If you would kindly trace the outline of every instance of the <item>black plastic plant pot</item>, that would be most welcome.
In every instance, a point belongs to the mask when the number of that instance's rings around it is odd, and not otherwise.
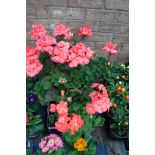
[[[36,115],[40,115],[42,117],[44,126],[46,130],[46,126],[47,114],[47,106],[43,106],[36,112],[35,113]]]
[[[26,126],[26,139],[31,139],[31,140],[38,136],[38,134],[30,132],[30,130],[28,126]]]
[[[40,112],[40,110],[32,114],[39,116],[42,120],[42,122],[38,124],[32,124],[34,125],[30,124],[26,125],[26,138],[30,139],[34,140],[33,139],[37,137],[44,131],[45,127],[45,123],[44,118],[42,113],[42,109]]]
[[[108,121],[112,119],[112,115],[108,112],[104,112],[100,114],[98,114],[99,116],[104,118]]]
[[[128,136],[121,136],[114,132],[115,131],[111,128],[110,127],[111,123],[112,125],[113,120],[112,115],[108,112],[107,111],[104,115],[105,121],[106,119],[105,124],[106,130],[108,134],[112,139],[117,140],[124,140],[128,139]]]
[[[37,137],[39,135],[37,134],[30,134],[26,133],[26,138],[29,139],[33,139]]]
[[[49,107],[47,107],[46,112],[47,116],[46,117],[46,126],[49,134],[50,133],[54,133],[60,136],[62,133],[57,130],[55,126],[55,122],[56,120],[52,122],[49,121],[50,112],[49,111]]]
[[[122,137],[124,136],[120,136],[115,133],[110,127],[108,131],[109,131],[109,134],[112,139],[119,140],[125,140],[129,138],[126,136]]]

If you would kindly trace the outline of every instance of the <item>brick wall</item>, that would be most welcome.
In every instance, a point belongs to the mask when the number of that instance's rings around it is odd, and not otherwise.
[[[46,28],[51,33],[54,27],[58,23],[63,23],[71,26],[72,30],[75,31],[82,25],[88,25],[93,28],[94,36],[87,39],[85,41],[92,49],[98,52],[98,54],[102,55],[101,49],[104,43],[108,41],[112,41],[118,43],[120,47],[119,52],[117,56],[114,60],[116,59],[123,62],[128,62],[129,56],[129,46],[128,48],[129,40],[128,36],[129,34],[129,27],[128,23],[129,17],[128,6],[129,0],[27,0],[27,27],[26,25],[27,32],[27,44],[30,44],[30,31],[32,23],[42,23]]]

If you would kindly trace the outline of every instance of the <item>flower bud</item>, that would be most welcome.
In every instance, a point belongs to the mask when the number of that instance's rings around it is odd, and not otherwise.
[[[64,96],[65,92],[64,90],[61,90],[61,96]]]

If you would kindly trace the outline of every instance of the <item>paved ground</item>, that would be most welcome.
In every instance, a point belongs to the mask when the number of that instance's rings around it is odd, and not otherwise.
[[[124,142],[120,140],[114,140],[110,138],[107,134],[106,129],[105,131],[105,127],[96,127],[95,131],[92,134],[95,139],[101,144],[104,144],[106,148],[107,155],[128,155],[128,154],[125,147]]]

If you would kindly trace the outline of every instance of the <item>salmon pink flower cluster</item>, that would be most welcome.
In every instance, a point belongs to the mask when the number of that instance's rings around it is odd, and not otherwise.
[[[59,41],[61,42],[58,42],[54,48],[53,53],[51,55],[51,60],[58,63],[65,64],[63,63],[68,63],[70,68],[77,67],[79,65],[83,65],[88,64],[94,53],[94,51],[93,51],[88,47],[86,47],[86,45],[82,43],[77,44],[70,49],[70,43],[63,41]]]
[[[97,113],[102,113],[108,111],[110,109],[111,103],[107,93],[107,91],[104,85],[97,83],[93,83],[92,88],[97,89],[97,91],[95,90],[89,94],[89,96],[91,99],[92,100],[91,103],[90,103],[86,105],[86,109],[87,113],[91,115]]]
[[[86,47],[86,45],[82,43],[79,43],[77,44],[70,49],[69,52],[68,59],[69,63],[69,67],[74,68],[72,67],[77,67],[79,64],[84,65],[89,63],[89,61],[92,57],[94,53],[94,51],[93,51],[88,47]]]
[[[118,47],[117,44],[111,43],[113,42],[110,42],[106,43],[102,49],[104,52],[109,53],[110,53],[111,56],[113,56],[117,55],[117,51]]]
[[[50,134],[50,135],[43,138],[42,137],[40,144],[39,142],[39,147],[42,151],[44,153],[49,152],[47,151],[53,150],[51,151],[57,150],[63,147],[63,141],[62,140],[58,135],[54,134]]]
[[[78,32],[78,35],[81,36],[92,36],[93,35],[92,30],[92,28],[88,26],[83,26],[83,28],[82,26]]]
[[[73,35],[70,28],[69,27],[62,24],[57,24],[54,30],[54,35],[57,36],[61,36],[62,38],[62,40],[57,40],[53,37],[49,35],[46,34],[47,31],[45,29],[41,24],[34,24],[32,25],[31,38],[33,39],[37,39],[36,44],[36,51],[41,52],[45,52],[50,54],[50,59],[56,63],[65,64],[65,63],[69,65],[69,67],[73,68],[78,66],[79,65],[83,65],[88,64],[94,53],[91,49],[84,44],[82,43],[75,44],[75,45],[64,40],[65,39],[67,40],[72,39]],[[86,26],[80,28],[79,33],[78,31],[79,36],[83,35],[87,36],[91,36],[92,34],[92,30],[90,27]],[[38,73],[34,71],[29,71],[31,72],[30,75],[32,77],[39,73],[39,68],[40,70],[42,69],[42,65],[40,64],[39,60],[35,59],[35,63],[33,63],[32,67],[29,67],[30,68],[37,68],[38,72]],[[28,66],[30,66],[31,62],[28,61]]]
[[[70,45],[69,43],[64,41],[61,41],[58,43],[57,44],[54,48],[53,53],[51,56],[51,60],[55,62],[57,62],[63,64],[67,62],[68,60],[68,53]]]
[[[81,116],[76,114],[72,114],[70,117],[69,128],[71,132],[71,135],[73,135],[75,131],[77,131],[84,125],[84,121],[82,120]]]
[[[56,110],[59,116],[64,115],[68,115],[68,109],[67,102],[63,101],[60,101],[59,104],[56,105]]]
[[[73,37],[73,33],[72,33],[70,28],[62,24],[58,24],[58,26],[57,24],[54,30],[54,35],[57,36],[64,36],[65,38],[65,39],[69,40]]]
[[[69,116],[68,115],[68,109],[67,102],[63,101],[60,101],[59,104],[55,105],[56,104],[50,104],[50,111],[51,113],[56,112],[57,112],[59,117],[58,121],[55,122],[56,129],[61,132],[67,132],[69,129],[72,136],[76,131],[77,131],[84,125],[84,121],[82,119],[80,115],[74,114],[74,113]]]
[[[56,129],[61,132],[68,132],[66,131],[70,130],[70,134],[73,135],[74,135],[74,133],[80,129],[84,124],[84,122],[80,115],[74,114],[74,113],[69,116],[69,117],[65,115],[59,115],[59,120],[56,122],[55,123]]]
[[[31,35],[31,39],[38,39],[44,37],[46,35],[46,31],[44,27],[45,26],[43,26],[40,24],[33,24],[32,27]]]
[[[26,75],[29,77],[33,77],[38,74],[39,74],[43,67],[43,66],[38,59],[39,57],[39,52],[37,50],[30,46],[31,47],[27,47],[26,52]]]
[[[45,35],[45,36],[37,40],[36,45],[36,49],[40,51],[44,52],[44,51],[51,54],[53,53],[53,48],[54,50],[53,45],[54,47],[56,43],[56,39],[48,35]]]

